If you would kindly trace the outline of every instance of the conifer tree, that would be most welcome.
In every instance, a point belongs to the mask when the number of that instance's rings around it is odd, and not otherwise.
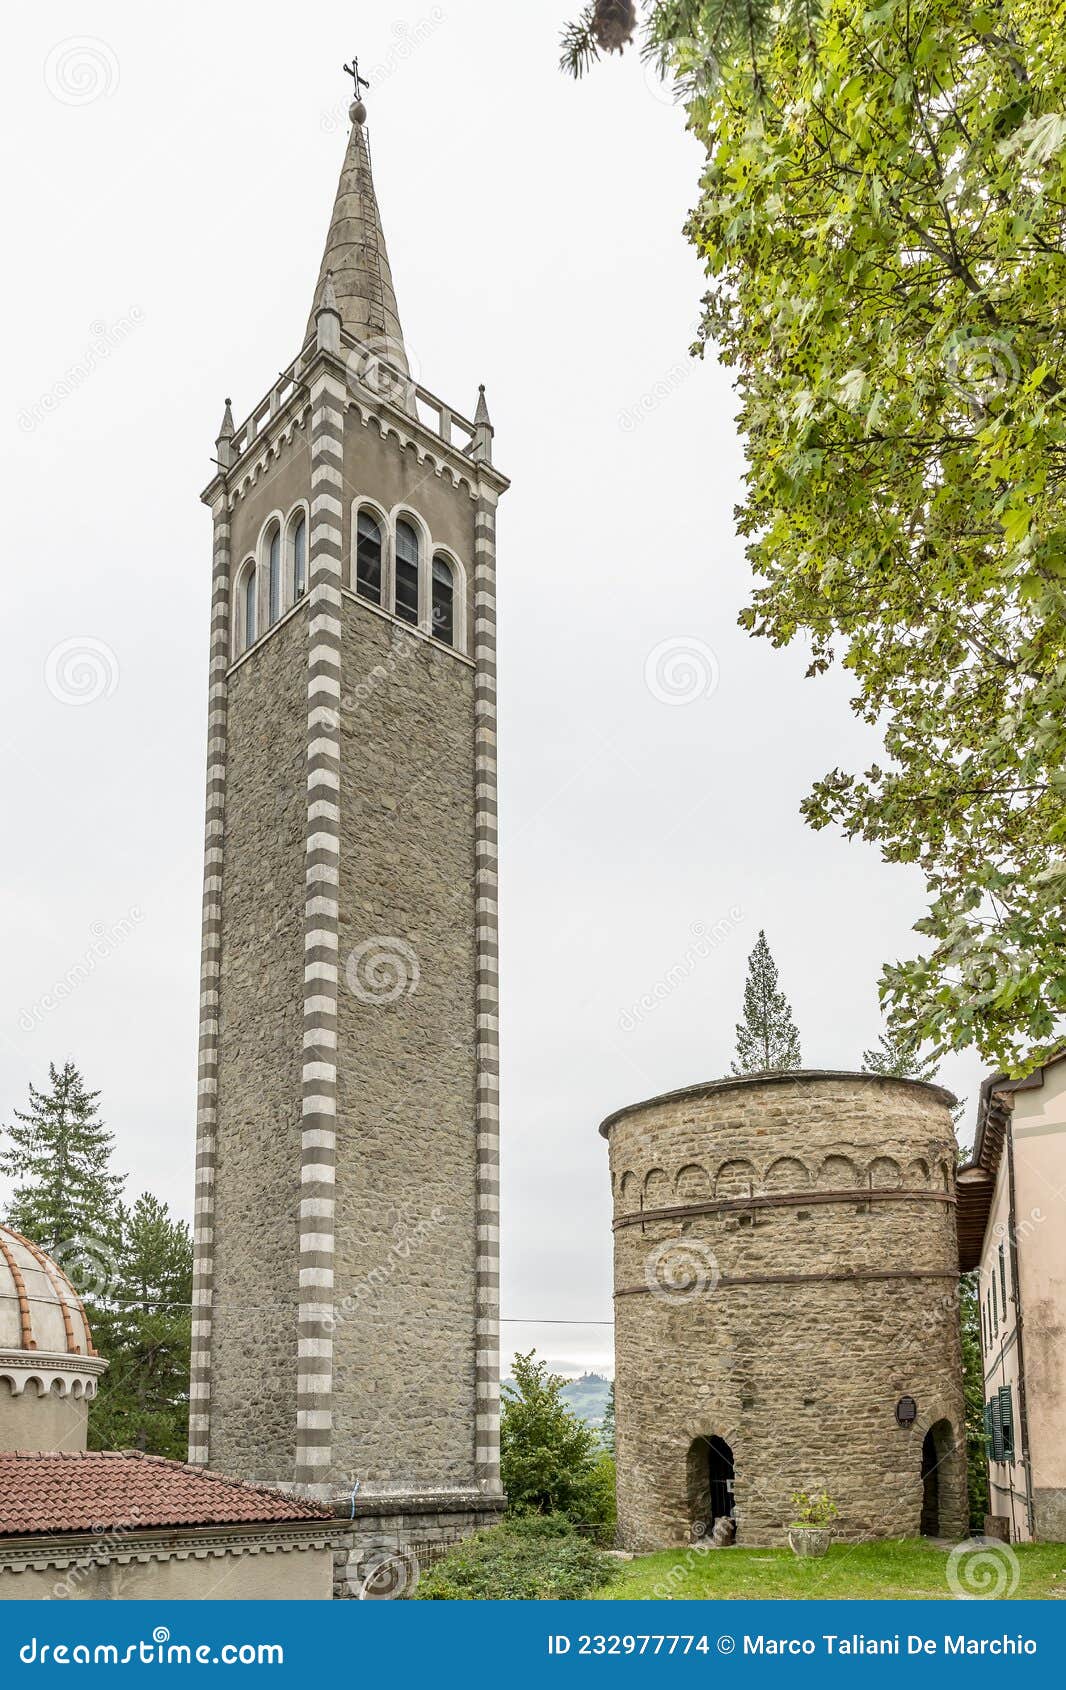
[[[915,1047],[889,1030],[880,1035],[877,1047],[865,1050],[863,1054],[863,1071],[903,1078],[911,1078],[926,1081],[935,1081],[938,1070],[938,1062],[934,1055],[923,1057]]]
[[[604,1449],[612,1456],[616,1453],[615,1385],[612,1380],[600,1428],[600,1440]]]
[[[767,943],[764,931],[760,930],[757,942],[749,958],[743,1003],[743,1021],[736,1026],[737,1050],[731,1071],[736,1074],[750,1074],[799,1068],[801,1061],[800,1037],[794,1022],[790,1004],[778,985],[778,971]]]
[[[124,1179],[110,1172],[113,1137],[99,1118],[97,1103],[99,1092],[88,1091],[76,1066],[68,1060],[60,1071],[50,1063],[48,1092],[30,1086],[28,1112],[14,1111],[14,1123],[5,1127],[6,1141],[0,1140],[0,1173],[16,1183],[7,1211],[7,1222],[56,1258],[71,1273],[80,1253],[87,1251],[94,1262],[93,1278],[98,1278],[99,1259],[114,1241],[118,1207]]]
[[[121,1241],[113,1289],[106,1305],[97,1311],[94,1335],[97,1349],[110,1360],[90,1420],[90,1447],[98,1449],[132,1448],[184,1460],[188,1441],[188,1389],[191,1327],[192,1243],[188,1225],[172,1219],[166,1204],[144,1192],[132,1207],[120,1210]]]

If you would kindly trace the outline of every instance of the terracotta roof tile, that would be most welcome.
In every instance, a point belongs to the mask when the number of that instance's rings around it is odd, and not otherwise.
[[[285,1495],[277,1490],[228,1478],[202,1468],[135,1452],[46,1453],[0,1452],[0,1536],[77,1532],[99,1529],[155,1529],[174,1526],[202,1526],[265,1522],[291,1522],[332,1518],[330,1508]]]

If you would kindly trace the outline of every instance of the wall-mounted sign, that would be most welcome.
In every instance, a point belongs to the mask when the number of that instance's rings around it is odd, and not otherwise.
[[[911,1426],[917,1418],[917,1404],[914,1398],[910,1396],[902,1396],[897,1403],[895,1413],[897,1421],[900,1426]]]

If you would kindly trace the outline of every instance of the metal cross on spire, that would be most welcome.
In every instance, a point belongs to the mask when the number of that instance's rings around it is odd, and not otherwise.
[[[353,54],[351,65],[345,64],[343,68],[344,72],[350,75],[353,79],[354,98],[358,100],[361,96],[360,89],[369,89],[370,85],[369,81],[360,75],[358,58]]]

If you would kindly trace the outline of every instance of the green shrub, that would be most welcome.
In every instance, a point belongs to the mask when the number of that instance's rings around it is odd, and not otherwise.
[[[549,1372],[545,1362],[536,1360],[534,1351],[513,1356],[513,1382],[503,1390],[501,1421],[501,1478],[514,1513],[564,1512],[577,1522],[585,1518],[589,1480],[597,1464],[599,1445],[595,1431],[577,1418],[562,1397],[563,1377]]]
[[[570,1521],[559,1515],[532,1515],[508,1519],[504,1524],[468,1538],[421,1579],[414,1594],[419,1600],[503,1600],[578,1599],[607,1584],[616,1572],[616,1562],[575,1530]]]
[[[593,1529],[595,1541],[608,1547],[614,1542],[616,1527],[616,1472],[614,1456],[605,1452],[599,1458],[589,1473],[574,1506],[568,1512],[575,1521],[583,1522]]]

